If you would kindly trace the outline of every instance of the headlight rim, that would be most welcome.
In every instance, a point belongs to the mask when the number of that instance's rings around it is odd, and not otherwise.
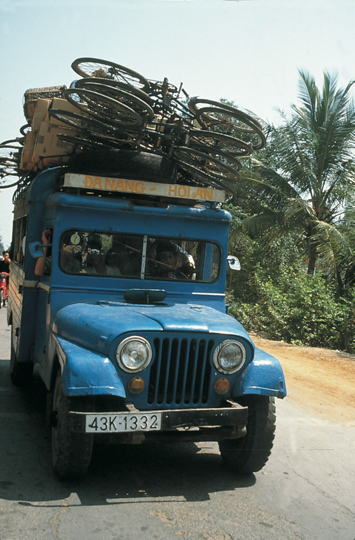
[[[226,375],[232,375],[240,371],[246,363],[247,359],[247,354],[245,345],[237,339],[229,338],[224,340],[217,345],[214,350],[212,359],[214,367],[216,368],[219,373]],[[242,359],[239,365],[230,370],[223,369],[218,360],[220,354],[223,348],[232,343],[238,345],[242,353]]]
[[[115,357],[118,364],[121,369],[126,373],[132,374],[141,372],[145,370],[150,364],[152,360],[153,356],[153,352],[152,347],[149,341],[145,337],[136,335],[132,335],[125,338],[117,345],[115,353]],[[137,341],[143,344],[147,351],[147,356],[143,364],[137,368],[130,368],[125,364],[123,362],[121,358],[121,352],[127,343]]]

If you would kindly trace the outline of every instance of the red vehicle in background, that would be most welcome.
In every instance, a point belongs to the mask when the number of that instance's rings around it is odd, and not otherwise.
[[[7,279],[9,275],[7,272],[1,272],[0,291],[0,310],[4,305],[5,307],[5,302],[7,301],[8,295],[8,288]]]

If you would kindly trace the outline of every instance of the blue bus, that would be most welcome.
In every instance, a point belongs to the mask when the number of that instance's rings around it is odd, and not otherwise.
[[[126,151],[118,150],[90,162],[96,166],[86,166],[83,159],[74,166],[54,167],[38,173],[28,185],[17,191],[14,204],[13,249],[8,307],[8,322],[11,326],[11,379],[16,386],[24,386],[31,382],[34,366],[47,388],[52,438],[52,459],[55,472],[61,478],[83,476],[88,470],[95,440],[127,444],[184,441],[218,441],[223,461],[237,474],[256,472],[264,466],[272,450],[275,428],[275,399],[286,396],[284,375],[278,360],[256,347],[242,325],[227,313],[225,295],[230,214],[221,208],[225,196],[222,190],[176,184],[172,173],[159,156],[141,154],[129,160]],[[47,242],[41,241],[46,230]]]

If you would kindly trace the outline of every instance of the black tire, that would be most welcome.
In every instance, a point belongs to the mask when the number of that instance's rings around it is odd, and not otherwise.
[[[50,109],[49,115],[69,126],[84,132],[83,136],[85,137],[85,132],[86,132],[93,136],[104,137],[115,140],[122,140],[130,142],[133,138],[122,130],[110,126],[96,118],[85,116],[79,113],[75,113],[71,111],[67,111],[56,109]]]
[[[118,64],[111,62],[105,60],[87,57],[75,59],[71,66],[76,73],[84,77],[107,78],[107,79],[125,83],[145,91],[149,89],[149,82],[144,76],[130,69]]]
[[[12,325],[11,330],[10,369],[10,376],[13,384],[18,387],[26,387],[32,382],[33,366],[33,362],[18,362],[14,345],[14,331]]]
[[[195,116],[199,110],[206,107],[212,107],[212,108],[228,110],[239,115],[259,129],[262,130],[262,126],[258,120],[254,117],[242,111],[236,107],[228,104],[207,99],[195,97],[189,99],[188,106],[190,110]]]
[[[203,129],[209,129],[213,131],[217,131],[232,136],[237,136],[240,138],[255,150],[263,148],[266,143],[266,138],[262,131],[251,117],[239,111],[233,111],[227,108],[205,107],[198,110],[195,117]]]
[[[147,101],[136,95],[136,92],[131,92],[135,89],[126,85],[115,86],[110,84],[105,84],[105,78],[100,80],[87,78],[89,79],[81,79],[75,86],[75,88],[82,88],[105,95],[122,103],[138,113],[139,116],[146,122],[152,121],[154,117],[154,112],[151,106],[147,102]]]
[[[66,144],[72,147],[76,150],[83,151],[94,149],[104,149],[119,148],[119,144],[118,144],[113,140],[87,137],[83,136],[70,135],[66,134],[58,134],[58,139],[62,141]]]
[[[19,130],[21,134],[25,137],[26,134],[30,131],[31,131],[31,125],[28,123],[26,124],[22,126],[21,126]]]
[[[3,305],[3,301],[4,293],[2,289],[0,289],[0,309],[1,309]]]
[[[15,166],[20,163],[20,159],[23,146],[20,146],[13,143],[11,144],[7,144],[3,143],[5,144],[0,144],[0,165],[4,166],[7,165],[11,167]]]
[[[142,117],[130,107],[119,101],[103,94],[82,88],[67,89],[63,92],[63,96],[73,105],[85,113],[93,116],[106,123],[138,129],[143,123]]]
[[[177,161],[177,166],[182,177],[182,180],[185,184],[187,180],[187,182],[193,185],[203,186],[209,188],[221,189],[226,191],[232,195],[235,195],[235,191],[232,186],[227,184],[219,179],[212,177],[206,173],[192,165],[185,162],[181,162]],[[179,176],[177,181],[179,184]]]
[[[87,88],[87,83],[97,83],[112,87],[121,89],[135,96],[144,101],[145,101],[151,108],[154,102],[153,101],[146,92],[127,83],[105,78],[88,77],[88,78],[79,79],[75,81],[72,87],[79,88]]]
[[[248,411],[247,434],[244,438],[224,440],[219,442],[219,446],[222,458],[225,464],[235,472],[241,474],[248,474],[256,472],[262,469],[268,460],[273,446],[276,425],[275,402],[273,397],[267,396],[248,395],[241,398],[238,402],[244,406],[248,406]]]
[[[60,371],[58,371],[55,382],[53,395],[52,416],[52,420],[55,424],[52,428],[52,462],[54,470],[58,477],[62,479],[71,478],[79,478],[85,475],[90,465],[92,454],[94,438],[91,434],[74,433],[69,430],[69,411],[73,410],[80,411],[84,411],[88,409],[87,405],[89,401],[85,398],[71,398],[62,394],[61,375]]]
[[[189,132],[189,146],[196,148],[209,146],[213,148],[217,148],[233,157],[244,157],[250,155],[253,151],[252,147],[251,147],[243,141],[234,137],[220,133],[207,130],[195,129],[191,129]]]
[[[3,175],[1,171],[1,166],[0,169],[0,189],[4,189],[11,188],[16,186],[20,183],[20,179],[17,179],[14,183],[13,179],[13,176],[18,176],[15,174],[5,174]]]
[[[221,180],[238,181],[241,179],[240,175],[236,169],[226,164],[221,161],[221,153],[217,151],[213,152],[211,149],[208,154],[188,147],[176,147],[173,151],[173,156],[179,163],[191,165],[196,168],[201,170],[212,178],[216,178]]]
[[[188,140],[188,146],[192,148],[210,156],[217,160],[223,164],[230,167],[233,169],[241,170],[242,166],[239,160],[230,153],[222,149],[223,147],[218,144],[219,140],[215,137],[209,138],[207,136],[203,137],[190,137]],[[204,133],[213,133],[207,131]],[[201,142],[204,140],[206,142]]]

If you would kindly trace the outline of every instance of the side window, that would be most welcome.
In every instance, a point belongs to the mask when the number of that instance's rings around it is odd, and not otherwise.
[[[24,264],[25,248],[26,244],[27,230],[27,216],[24,216],[13,221],[13,227],[13,240],[12,240],[13,254],[12,260],[16,262],[21,266]]]
[[[219,246],[211,242],[187,239],[179,239],[167,237],[151,237],[147,235],[136,235],[69,230],[64,233],[61,238],[59,262],[61,270],[66,274],[94,275],[151,280],[177,280],[181,281],[192,280],[210,283],[219,278],[221,255]]]

